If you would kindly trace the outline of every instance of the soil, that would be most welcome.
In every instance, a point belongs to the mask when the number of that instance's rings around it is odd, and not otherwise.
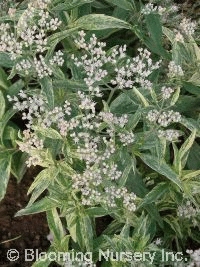
[[[0,267],[8,267],[12,266],[17,267],[27,267],[31,266],[34,262],[25,262],[25,249],[31,249],[40,251],[46,251],[50,244],[46,237],[49,233],[47,222],[46,218],[44,213],[36,214],[28,216],[14,217],[17,211],[23,208],[27,205],[29,198],[27,195],[27,191],[33,180],[34,175],[34,171],[29,170],[25,176],[19,184],[17,183],[16,179],[11,177],[8,185],[7,192],[5,197],[0,204]],[[18,260],[12,262],[7,259],[7,251],[10,249],[17,249],[20,256]],[[51,265],[52,267],[58,265]]]
[[[45,213],[34,214],[27,216],[15,217],[15,215],[18,211],[26,206],[29,200],[29,196],[27,194],[28,189],[33,181],[39,170],[35,169],[29,169],[19,184],[15,178],[11,177],[8,184],[7,191],[5,198],[0,202],[0,267],[31,267],[35,260],[31,261],[25,261],[25,250],[29,249],[28,253],[29,252],[34,251],[34,257],[36,254],[36,250],[38,253],[47,251],[50,243],[47,239],[47,235],[49,234],[49,230],[48,225],[46,219]],[[98,236],[104,231],[106,227],[113,219],[109,216],[104,216],[96,219],[96,232]],[[16,249],[19,253],[19,259],[15,261],[9,261],[7,258],[7,252],[11,249]],[[56,263],[52,262],[48,267],[59,267]],[[97,263],[97,266],[100,266],[100,263]]]

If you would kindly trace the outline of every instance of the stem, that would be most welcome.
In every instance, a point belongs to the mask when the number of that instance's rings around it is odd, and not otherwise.
[[[112,88],[109,95],[107,102],[108,106],[117,88]]]

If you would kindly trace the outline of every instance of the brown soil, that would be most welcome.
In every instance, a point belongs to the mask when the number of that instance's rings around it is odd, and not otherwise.
[[[46,220],[45,214],[43,213],[31,215],[30,216],[14,217],[16,212],[25,207],[28,202],[29,198],[27,195],[27,191],[29,187],[33,180],[33,172],[29,171],[18,185],[16,179],[12,178],[10,179],[7,190],[7,193],[4,199],[0,204],[0,267],[8,267],[13,266],[18,267],[27,267],[31,266],[34,262],[25,262],[25,258],[24,255],[25,249],[38,249],[39,252],[46,251],[50,244],[47,239],[48,231],[48,226]],[[7,251],[10,249],[16,249],[19,251],[20,257],[18,260],[12,262],[8,261],[7,256]]]
[[[36,250],[38,253],[47,251],[50,243],[47,239],[47,235],[49,234],[49,230],[48,225],[46,219],[45,213],[35,214],[27,216],[15,217],[15,214],[20,210],[26,206],[29,200],[29,196],[27,194],[28,189],[33,181],[39,170],[33,170],[29,169],[25,176],[20,183],[17,183],[16,178],[11,177],[8,184],[7,191],[5,198],[0,202],[0,267],[31,267],[35,260],[31,261],[25,261],[25,249],[32,249],[34,252],[34,257],[36,254]],[[106,227],[113,219],[109,216],[104,216],[104,217],[96,219],[96,231],[97,235],[100,235]],[[15,261],[9,261],[7,258],[7,252],[11,249],[16,249],[19,253],[19,259]],[[59,267],[56,263],[52,262],[48,267]],[[96,266],[100,266],[99,262]]]

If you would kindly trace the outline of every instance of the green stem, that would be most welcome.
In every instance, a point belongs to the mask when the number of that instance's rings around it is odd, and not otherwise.
[[[114,94],[117,89],[118,88],[111,88],[111,89],[107,102],[108,106],[109,105]]]

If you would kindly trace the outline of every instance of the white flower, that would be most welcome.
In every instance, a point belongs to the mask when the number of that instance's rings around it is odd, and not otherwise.
[[[176,141],[180,135],[180,133],[178,131],[170,129],[168,129],[164,131],[163,130],[159,130],[158,133],[158,137],[160,138],[164,138],[169,141],[172,142],[172,141]]]
[[[52,72],[51,68],[49,68],[45,61],[44,57],[41,55],[39,55],[39,59],[38,60],[35,56],[34,60],[34,64],[35,70],[37,74],[40,79],[46,76],[51,76],[53,72]]]
[[[197,23],[196,22],[192,22],[191,19],[184,18],[181,22],[179,26],[179,28],[183,34],[187,35],[188,36],[192,36],[194,33],[197,26]]]
[[[184,43],[184,39],[183,35],[179,32],[177,32],[175,36],[175,41],[177,42]]]
[[[171,61],[168,66],[169,71],[168,76],[171,77],[184,76],[184,73],[180,65],[178,65],[173,61]]]
[[[158,118],[159,112],[158,111],[154,109],[155,110],[150,110],[148,113],[146,118],[151,122],[156,122]]]
[[[165,99],[165,100],[170,98],[172,93],[174,92],[174,89],[170,87],[163,86],[161,89],[162,94],[162,98]]]
[[[161,245],[162,243],[162,242],[161,238],[155,238],[157,239],[153,242],[157,245]]]
[[[120,140],[123,144],[123,146],[125,146],[134,142],[135,140],[134,134],[132,132],[128,133],[130,132],[126,133],[119,133]]]
[[[63,55],[64,55],[61,50],[58,50],[53,57],[49,62],[50,62],[50,65],[55,65],[53,64],[60,66],[62,66],[64,62]]]

